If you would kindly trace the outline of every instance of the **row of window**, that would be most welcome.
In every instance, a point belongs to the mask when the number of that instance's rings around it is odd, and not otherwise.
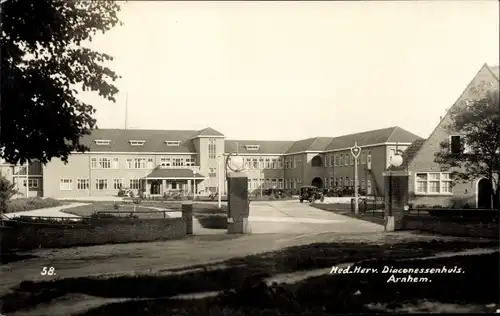
[[[91,169],[119,169],[120,167],[119,158],[97,157],[91,157]],[[126,169],[152,169],[155,167],[153,158],[127,158],[125,162],[126,162]],[[160,164],[162,167],[177,166],[175,167],[190,166],[195,166],[196,162],[196,158],[172,158],[162,157],[160,160]]]
[[[420,194],[452,194],[452,180],[449,173],[416,173],[416,182],[415,193]]]
[[[108,179],[94,179],[93,190],[104,191],[109,189],[118,190],[125,187],[131,189],[136,190],[141,188],[141,179],[129,179],[128,183],[125,183],[124,179],[113,179],[113,181],[108,184]],[[87,178],[80,178],[76,179],[75,187],[72,179],[64,178],[60,180],[60,190],[65,191],[76,189],[77,190],[90,190],[90,180]]]
[[[352,154],[350,153],[339,153],[341,154],[336,154],[325,156],[324,163],[324,167],[342,166],[353,165],[354,165],[354,158]],[[361,164],[366,164],[367,162],[371,162],[371,152],[372,151],[369,150],[365,151],[361,151],[360,157],[361,157],[360,161],[358,162]]]
[[[282,179],[284,178],[276,179],[252,179],[248,178],[248,189],[257,189],[261,188],[268,189],[272,188],[283,189],[292,189],[292,188],[296,189],[298,184],[302,183],[301,179],[296,178],[292,178]]]

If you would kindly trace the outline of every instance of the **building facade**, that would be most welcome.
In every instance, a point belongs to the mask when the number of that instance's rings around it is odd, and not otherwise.
[[[413,142],[421,138],[399,127],[392,127],[337,137],[318,137],[295,141],[268,141],[226,140],[223,134],[209,127],[200,131],[138,130],[98,129],[81,140],[89,149],[87,153],[73,153],[66,164],[57,158],[43,166],[34,161],[27,172],[25,166],[2,166],[3,173],[17,185],[22,195],[62,198],[74,198],[90,196],[116,196],[121,188],[135,191],[144,190],[147,194],[160,195],[169,192],[179,192],[205,194],[218,191],[219,185],[226,193],[225,164],[227,156],[237,154],[243,158],[249,191],[257,191],[268,188],[297,189],[306,185],[313,185],[322,188],[354,186],[354,160],[349,150],[356,142],[362,149],[358,166],[359,184],[368,194],[381,196],[384,192],[382,172],[389,166],[390,157],[398,150],[404,150]]]
[[[402,166],[396,168],[390,167],[391,171],[409,175],[409,190],[410,202],[415,205],[435,206],[433,205],[463,207],[489,207],[491,200],[490,190],[482,190],[490,184],[489,179],[479,178],[465,183],[459,182],[454,185],[450,175],[451,170],[443,172],[439,164],[434,161],[435,153],[440,151],[440,143],[447,140],[452,148],[456,142],[460,146],[461,131],[450,131],[447,127],[451,121],[451,112],[464,110],[476,100],[483,98],[488,90],[499,90],[499,66],[491,67],[484,64],[451,108],[441,120],[429,137],[425,140],[416,140],[403,155],[404,159]],[[464,147],[459,150],[466,150]]]

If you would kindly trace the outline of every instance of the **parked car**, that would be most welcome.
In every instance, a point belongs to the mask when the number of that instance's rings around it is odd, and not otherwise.
[[[312,203],[316,200],[322,200],[324,199],[324,195],[322,194],[321,189],[318,188],[314,186],[302,186],[300,190],[300,195],[299,199],[302,204],[304,200],[306,200]]]

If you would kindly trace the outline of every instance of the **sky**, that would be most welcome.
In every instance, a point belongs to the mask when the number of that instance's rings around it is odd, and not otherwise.
[[[225,134],[228,139],[294,140],[319,136],[331,137],[393,126],[399,126],[422,137],[428,137],[446,111],[456,100],[483,64],[499,65],[499,1],[451,1],[319,2],[211,2],[131,1],[123,4],[119,16],[124,24],[96,38],[89,47],[115,56],[109,66],[123,78],[115,83],[120,90],[115,104],[95,95],[83,94],[82,98],[95,106],[98,128],[125,128],[125,108],[128,102],[128,128],[198,130],[209,126]]]

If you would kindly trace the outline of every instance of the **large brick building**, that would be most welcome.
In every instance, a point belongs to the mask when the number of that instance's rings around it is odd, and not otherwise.
[[[3,165],[0,171],[16,184],[25,197],[28,191],[30,196],[60,197],[107,196],[116,195],[120,187],[135,190],[145,189],[150,194],[159,195],[172,190],[191,192],[195,182],[197,194],[204,194],[217,190],[219,180],[225,192],[224,157],[231,153],[238,153],[244,160],[250,191],[273,187],[285,189],[297,189],[304,185],[314,185],[320,187],[336,187],[354,186],[354,161],[349,149],[356,143],[362,148],[358,169],[360,184],[369,194],[382,195],[384,191],[382,173],[389,165],[390,158],[397,148],[404,150],[419,137],[399,127],[392,127],[337,137],[318,137],[295,141],[268,141],[226,140],[223,134],[211,128],[196,131],[174,130],[138,130],[98,129],[82,140],[90,149],[89,153],[72,153],[67,164],[56,158],[44,166],[35,162],[31,164],[26,176],[27,167]]]
[[[465,183],[459,183],[452,185],[449,172],[442,172],[440,166],[434,160],[434,154],[440,150],[440,143],[446,140],[459,142],[462,136],[460,131],[449,131],[446,127],[451,121],[450,112],[464,108],[469,105],[471,101],[478,100],[485,96],[486,90],[499,90],[499,66],[491,67],[484,64],[454,104],[426,140],[417,140],[406,150],[402,166],[397,168],[391,167],[390,170],[401,172],[409,175],[409,191],[412,204],[430,206],[439,205],[446,206],[450,205],[476,207],[488,207],[490,203],[489,190],[482,190],[489,185],[489,180],[481,178]]]

